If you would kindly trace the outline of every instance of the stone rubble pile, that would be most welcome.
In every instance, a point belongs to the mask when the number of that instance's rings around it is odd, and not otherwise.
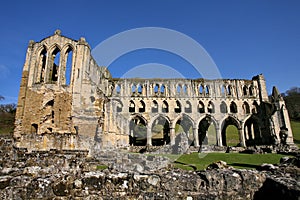
[[[300,183],[299,157],[282,159],[282,165],[260,171],[254,170],[241,170],[229,168],[223,161],[210,165],[210,169],[203,171],[185,171],[166,167],[155,171],[153,162],[162,162],[161,167],[170,165],[163,158],[138,154],[127,154],[108,152],[103,152],[92,158],[87,156],[89,152],[81,151],[58,151],[54,150],[42,152],[33,152],[29,153],[24,149],[17,149],[12,147],[12,140],[0,140],[0,195],[2,199],[236,199],[274,199],[298,199],[300,195]],[[98,169],[104,164],[108,164],[108,169]],[[139,166],[133,167],[132,163],[144,163]],[[120,166],[131,166],[126,168]]]

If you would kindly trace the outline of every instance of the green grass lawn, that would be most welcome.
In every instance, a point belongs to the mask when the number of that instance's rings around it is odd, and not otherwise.
[[[279,163],[281,157],[283,157],[286,155],[274,154],[250,154],[228,153],[230,154],[224,153],[206,153],[208,154],[202,153],[201,154],[195,153],[183,155],[175,161],[175,167],[184,169],[189,170],[201,170],[206,169],[208,165],[214,162],[221,160],[226,162],[227,164],[236,168],[240,168],[253,169],[259,166],[264,163],[268,163],[273,164]],[[226,135],[227,145],[231,146],[235,146],[239,142],[238,131],[235,126],[228,126],[226,130]],[[300,122],[295,121],[291,121],[291,125],[293,133],[294,138],[294,142],[300,149]]]
[[[300,122],[296,121],[291,121],[291,127],[293,132],[294,142],[300,149]]]
[[[236,146],[240,143],[239,140],[239,133],[237,128],[233,125],[229,125],[226,129],[226,138],[227,146]]]
[[[264,163],[268,163],[273,164],[279,163],[281,157],[283,157],[286,155],[274,154],[250,154],[228,153],[206,153],[208,154],[202,153],[194,153],[190,154],[183,155],[178,159],[175,162],[175,168],[179,168],[187,170],[201,170],[206,169],[208,165],[212,163],[220,160],[224,161],[229,165],[236,168],[240,168],[253,169],[259,166]]]

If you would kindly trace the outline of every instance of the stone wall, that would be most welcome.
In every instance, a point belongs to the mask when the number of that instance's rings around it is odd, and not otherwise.
[[[102,153],[101,157],[95,158],[87,157],[89,151],[56,151],[58,150],[28,152],[24,149],[13,148],[13,142],[9,139],[0,139],[0,195],[2,199],[241,199],[287,199],[291,200],[300,198],[299,173],[300,164],[299,159],[285,159],[281,167],[270,167],[274,170],[269,171],[243,170],[233,169],[229,168],[221,162],[211,166],[211,168],[204,171],[185,171],[168,167],[158,170],[147,171],[139,172],[138,167],[130,169],[129,168],[113,167],[122,165],[126,166],[136,159],[144,160],[145,155],[137,156],[126,155],[123,160],[117,155],[111,152],[106,154]],[[147,165],[151,166],[151,160],[157,162],[163,161],[150,155]],[[109,168],[104,170],[102,167],[104,163],[108,164]]]

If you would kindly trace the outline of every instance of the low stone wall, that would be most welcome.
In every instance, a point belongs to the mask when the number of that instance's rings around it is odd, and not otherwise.
[[[19,149],[13,148],[13,141],[0,139],[0,195],[2,199],[268,199],[269,196],[273,199],[298,199],[300,192],[299,180],[300,175],[299,164],[299,158],[295,160],[288,159],[284,160],[283,165],[275,168],[270,171],[242,170],[232,169],[225,166],[213,167],[205,171],[185,171],[166,167],[159,170],[151,169],[139,171],[138,168],[122,168],[121,165],[128,166],[132,163],[144,162],[144,159],[148,159],[149,163],[144,166],[149,166],[151,161],[164,163],[167,160],[160,160],[154,156],[146,157],[146,155],[134,154],[128,154],[120,160],[118,156],[125,154],[120,153],[106,152],[99,152],[99,155],[92,158],[88,156],[88,151],[37,151],[29,153],[24,149]],[[99,169],[102,164],[108,164],[109,168],[102,170]]]

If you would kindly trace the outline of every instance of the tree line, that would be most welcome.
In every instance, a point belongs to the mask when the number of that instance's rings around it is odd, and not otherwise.
[[[13,104],[0,104],[0,134],[9,134],[13,132],[14,126],[15,117],[16,109],[16,104],[12,103]],[[0,95],[0,101],[1,101],[5,99],[4,97]]]
[[[285,101],[286,107],[287,107],[290,119],[297,121],[300,121],[300,88],[298,87],[292,87],[284,93],[282,95]]]

